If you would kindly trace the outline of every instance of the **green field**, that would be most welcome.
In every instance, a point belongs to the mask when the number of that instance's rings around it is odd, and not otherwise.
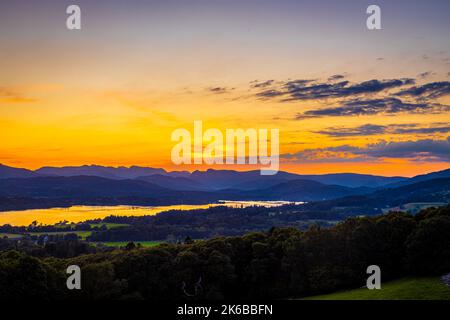
[[[390,211],[403,211],[411,214],[415,214],[419,212],[424,209],[426,209],[432,207],[440,207],[448,205],[448,203],[436,202],[424,202],[422,203],[407,203],[402,205],[398,207],[389,208],[385,209],[382,209],[383,213],[387,213]]]
[[[97,227],[99,228],[103,226],[106,226],[107,229],[111,229],[121,227],[129,226],[128,224],[110,223],[92,223],[94,224],[90,224],[91,228]]]
[[[369,290],[365,288],[339,292],[330,294],[308,297],[304,300],[450,300],[450,288],[441,282],[440,277],[432,277],[428,278],[406,278],[385,283],[380,290]]]
[[[61,234],[74,233],[83,240],[86,240],[86,237],[89,237],[92,233],[92,231],[77,231],[73,230],[75,231],[67,231],[45,232],[29,232],[29,234],[33,236],[33,235],[38,236],[45,234],[51,235],[52,234]],[[104,226],[108,229],[110,229],[128,226],[128,224],[114,223],[91,223],[91,228]],[[70,225],[58,226],[61,228],[67,228],[67,226],[75,226],[75,224]]]
[[[84,240],[86,239],[86,237],[90,236],[92,232],[90,231],[65,231],[63,232],[32,232],[28,233],[32,236],[35,235],[35,236],[44,235],[61,235],[65,234],[74,233],[76,234]]]
[[[129,224],[111,223],[106,223],[100,222],[102,223],[89,223],[89,224],[91,227],[92,228],[98,227],[99,228],[103,226],[106,226],[107,229],[111,229],[120,227],[129,226]],[[68,223],[70,224],[55,224],[54,227],[57,228],[65,228],[70,227],[74,230],[77,224],[73,223]]]
[[[33,235],[37,235],[37,236],[46,234],[50,235],[74,233],[78,235],[82,240],[86,240],[86,238],[92,234],[92,231],[77,231],[73,230],[75,231],[47,232],[31,232],[28,234]],[[90,224],[91,228],[96,227],[106,226],[107,229],[117,228],[119,227],[128,226],[127,224],[107,223],[96,223],[94,224]],[[63,226],[59,226],[62,228],[63,227],[67,227],[67,225]],[[76,226],[73,224],[69,226]]]
[[[153,247],[165,242],[159,241],[140,241],[138,242],[134,242],[137,246],[137,244],[141,244],[142,247]],[[124,247],[130,242],[128,241],[125,241],[121,242],[99,242],[102,244],[106,246],[117,247]]]
[[[23,237],[22,235],[18,234],[12,234],[4,233],[0,233],[0,239],[6,237],[9,239],[19,239]]]

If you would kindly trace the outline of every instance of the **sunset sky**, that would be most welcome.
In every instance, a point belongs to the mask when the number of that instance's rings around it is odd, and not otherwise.
[[[450,0],[345,1],[305,0],[221,0],[40,1],[6,0],[0,3],[0,164],[29,168],[86,164],[163,167],[169,170],[205,169],[205,166],[174,166],[170,159],[172,131],[178,128],[192,129],[194,120],[202,120],[206,128],[280,128],[280,152],[281,170],[302,173],[350,172],[408,176],[450,168]],[[66,28],[66,6],[77,3],[82,9],[82,30],[71,31]],[[369,4],[378,4],[382,11],[382,30],[369,31],[366,27],[366,9]],[[254,169],[247,166],[227,166],[228,169]]]

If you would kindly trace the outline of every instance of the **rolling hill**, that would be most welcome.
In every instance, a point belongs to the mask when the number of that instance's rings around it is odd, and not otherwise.
[[[252,171],[240,172],[229,170],[217,170],[209,169],[206,171],[195,171],[188,177],[191,179],[216,190],[229,188],[245,190],[251,190],[258,186],[258,188],[270,187],[277,184],[294,180],[309,180],[318,182],[329,185],[338,185],[352,188],[363,187],[380,187],[385,185],[399,182],[408,179],[403,177],[389,177],[349,173],[316,175],[303,175],[280,171],[275,176],[261,176],[258,170]]]
[[[357,195],[369,193],[373,189],[365,188],[352,188],[336,185],[328,185],[318,182],[310,180],[294,180],[274,185],[268,188],[254,190],[244,193],[248,198],[256,200],[273,200],[296,201],[318,201],[338,198],[351,195]]]
[[[15,178],[26,178],[35,177],[39,176],[39,174],[31,170],[11,167],[0,164],[0,179]]]
[[[133,179],[143,175],[162,174],[168,174],[164,169],[156,168],[151,168],[134,166],[130,167],[107,167],[95,165],[83,165],[85,166],[57,167],[44,167],[35,171],[42,176],[56,176],[67,177],[84,175],[85,176],[94,176],[112,179]]]
[[[390,188],[391,188],[404,186],[416,183],[435,179],[444,178],[450,178],[450,169],[449,169],[441,171],[435,172],[433,172],[428,174],[420,175],[401,181],[391,184],[384,186]]]
[[[189,178],[185,177],[175,177],[167,175],[154,174],[156,175],[142,176],[135,179],[140,180],[148,182],[157,185],[161,187],[170,189],[174,190],[195,191],[207,191],[210,189],[206,186]]]
[[[310,211],[332,212],[338,210],[344,213],[355,215],[362,214],[376,214],[380,213],[385,209],[396,207],[409,203],[450,203],[450,178],[446,179],[439,179],[429,180],[408,185],[395,188],[389,188],[380,190],[364,195],[355,195],[329,200],[317,202],[312,202],[302,206],[301,210]]]
[[[169,188],[178,189],[182,187],[186,190],[213,190],[230,189],[251,190],[258,186],[259,188],[270,187],[277,184],[293,180],[310,180],[332,185],[339,185],[347,187],[369,187],[374,188],[405,181],[408,178],[398,177],[389,177],[348,173],[313,175],[303,175],[280,171],[275,176],[261,176],[259,170],[247,171],[221,170],[209,169],[205,171],[195,171],[191,173],[184,171],[176,171],[168,172],[162,168],[141,167],[137,166],[125,167],[110,167],[95,165],[72,166],[62,167],[43,167],[34,171],[4,166],[0,165],[0,179],[10,178],[45,177],[53,177],[94,176],[117,180],[126,179],[137,179],[151,182]],[[190,180],[182,180],[165,179],[160,176],[189,179]]]
[[[12,197],[58,199],[62,198],[71,199],[90,199],[101,198],[106,200],[128,197],[152,199],[177,199],[176,203],[184,202],[189,203],[196,203],[206,201],[229,200],[278,200],[301,201],[316,201],[336,198],[348,195],[365,193],[366,188],[351,188],[334,185],[325,185],[318,182],[307,180],[295,180],[275,185],[269,188],[258,189],[249,191],[245,190],[229,189],[214,191],[187,191],[170,189],[161,185],[190,184],[191,180],[184,178],[178,178],[159,176],[157,183],[140,180],[128,179],[120,180],[91,176],[74,176],[72,177],[45,177],[0,179],[0,197]],[[150,176],[149,181],[155,181],[154,176]]]

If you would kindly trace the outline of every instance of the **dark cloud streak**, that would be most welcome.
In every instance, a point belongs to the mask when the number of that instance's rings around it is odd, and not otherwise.
[[[427,99],[433,99],[441,97],[450,94],[450,82],[446,81],[442,82],[436,82],[430,83],[420,86],[415,86],[411,88],[403,90],[397,93],[396,92],[396,96],[406,96],[417,97]]]
[[[378,93],[382,91],[407,85],[411,85],[415,83],[415,79],[405,79],[371,80],[353,84],[347,81],[324,83],[317,82],[313,80],[295,80],[286,82],[277,88],[272,88],[256,93],[257,97],[269,99],[270,98],[282,96],[285,98],[281,101],[315,100],[319,99],[340,98],[351,97],[357,95]]]
[[[338,74],[331,76],[327,79],[330,81],[334,81],[343,79],[346,77],[343,75]]]
[[[207,89],[209,90],[207,91],[213,92],[211,93],[219,94],[228,93],[228,92],[233,90],[236,88],[219,87],[211,87]]]
[[[366,136],[382,134],[425,134],[450,133],[450,124],[440,123],[435,123],[431,126],[427,127],[420,126],[419,124],[399,124],[381,125],[367,124],[352,128],[340,127],[330,127],[323,130],[317,131],[315,133],[321,134],[333,137],[343,137]]]
[[[444,111],[449,111],[450,107],[445,105],[425,103],[408,103],[396,98],[382,98],[384,99],[358,100],[345,101],[341,106],[319,109],[309,110],[303,113],[298,114],[296,118],[299,120],[311,118],[318,118],[328,116],[340,117],[341,116],[358,116],[382,114],[411,113],[438,113]]]
[[[441,161],[445,162],[450,161],[450,136],[444,140],[425,139],[414,141],[401,141],[391,142],[381,141],[377,143],[369,144],[364,147],[359,147],[348,145],[343,145],[335,147],[308,149],[300,151],[296,153],[288,154],[283,154],[279,157],[288,161],[292,161],[300,163],[305,162],[362,162],[371,161],[375,162],[387,158],[396,158],[409,159],[415,161]]]

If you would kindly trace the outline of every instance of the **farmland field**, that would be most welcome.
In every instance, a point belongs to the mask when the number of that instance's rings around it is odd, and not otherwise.
[[[112,223],[92,223],[90,224],[91,228],[99,227],[97,228],[104,226],[108,229],[110,229],[122,227],[129,226],[128,224]]]
[[[136,245],[139,244],[144,247],[152,247],[160,245],[160,244],[165,243],[162,241],[142,241],[138,242],[134,242]],[[102,245],[113,247],[124,247],[130,242],[124,241],[122,242],[101,242]]]
[[[89,236],[91,235],[92,231],[63,231],[59,232],[30,232],[29,234],[33,236],[46,235],[57,235],[72,234],[76,234],[84,240]]]
[[[430,277],[426,278],[406,278],[385,283],[380,290],[370,290],[363,288],[340,292],[317,296],[308,297],[304,300],[450,300],[450,287],[441,282],[440,277]]]
[[[9,239],[18,239],[22,238],[22,235],[18,234],[12,234],[4,233],[0,233],[0,238],[5,238],[5,237]]]

